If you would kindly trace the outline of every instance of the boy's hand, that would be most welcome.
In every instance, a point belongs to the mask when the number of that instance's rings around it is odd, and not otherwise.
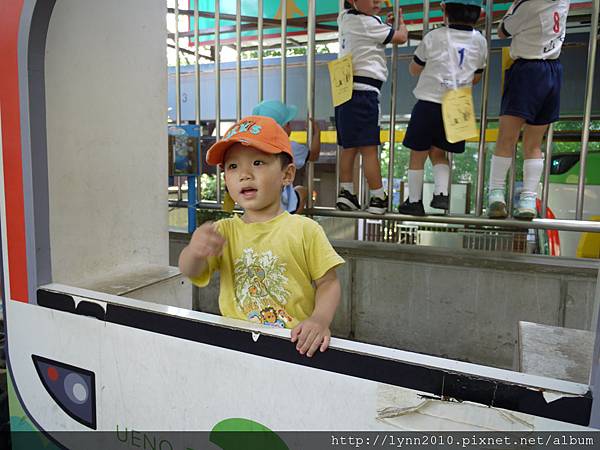
[[[393,26],[394,20],[394,14],[393,12],[389,12],[387,15],[386,19],[386,23],[391,26]]]
[[[312,125],[313,134],[314,134],[321,131],[320,130],[318,123],[314,118],[311,118],[309,119]]]
[[[296,348],[300,354],[305,354],[310,357],[320,348],[320,352],[324,352],[327,348],[330,342],[331,333],[329,329],[329,325],[326,320],[311,316],[296,326],[291,333],[291,343],[297,342]]]
[[[399,26],[401,26],[405,25],[402,8],[399,8],[398,13],[398,22]]]
[[[195,256],[204,259],[210,256],[219,256],[221,255],[226,241],[224,237],[218,232],[214,223],[212,222],[206,222],[195,230],[189,243],[188,246]]]
[[[393,26],[394,22],[394,14],[393,12],[389,12],[387,16],[386,23],[389,25]],[[402,10],[403,9],[399,8],[398,13],[398,21],[399,25],[404,25],[404,21],[403,17]]]

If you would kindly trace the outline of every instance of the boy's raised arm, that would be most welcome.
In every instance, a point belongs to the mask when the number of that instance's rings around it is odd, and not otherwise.
[[[391,40],[391,44],[403,44],[407,42],[408,38],[408,31],[404,21],[402,13],[402,9],[399,9],[398,20],[398,26],[394,33],[394,34]],[[387,23],[393,26],[393,15],[391,12],[389,16],[388,14]]]
[[[311,118],[313,133],[312,143],[311,146],[308,158],[308,160],[313,162],[318,160],[320,156],[321,145],[320,134],[320,129],[318,125],[317,121]]]
[[[336,273],[336,269],[332,268],[322,277],[316,281],[315,308],[311,316],[302,322],[293,329],[291,334],[292,342],[297,342],[296,348],[301,354],[305,354],[310,357],[319,349],[323,353],[329,345],[331,335],[330,326],[341,298],[341,288],[339,280]]]
[[[179,267],[182,273],[190,278],[198,278],[207,270],[208,266],[207,258],[211,256],[215,257],[221,255],[225,242],[225,238],[218,232],[214,223],[210,222],[206,222],[195,230],[189,243],[182,251],[179,258]]]

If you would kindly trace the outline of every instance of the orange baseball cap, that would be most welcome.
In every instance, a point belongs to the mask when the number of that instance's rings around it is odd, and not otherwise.
[[[234,125],[227,131],[222,139],[211,146],[207,153],[206,158],[207,163],[211,165],[218,165],[222,164],[226,151],[234,144],[238,142],[246,146],[251,147],[263,152],[272,154],[287,153],[293,158],[293,155],[288,135],[272,118],[263,116],[247,116]]]

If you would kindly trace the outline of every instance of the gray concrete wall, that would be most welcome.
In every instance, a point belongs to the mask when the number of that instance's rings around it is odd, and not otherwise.
[[[517,338],[517,324],[522,320],[538,323],[587,330],[592,328],[595,288],[600,262],[594,261],[526,255],[348,241],[333,241],[335,248],[348,262],[337,272],[343,288],[343,300],[332,327],[334,335],[369,343],[504,368],[513,368],[513,359]],[[218,274],[207,288],[196,289],[195,307],[203,311],[218,313]],[[187,235],[171,233],[171,264],[176,264],[177,256],[187,241]]]
[[[46,54],[46,76],[50,225],[53,281],[76,285],[105,272],[137,264],[167,265],[168,252],[167,191],[167,131],[165,124],[167,113],[167,80],[165,42],[165,23],[166,5],[164,0],[63,0],[56,3],[49,26]]]

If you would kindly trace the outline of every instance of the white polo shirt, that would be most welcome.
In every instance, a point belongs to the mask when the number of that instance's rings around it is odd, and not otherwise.
[[[505,34],[512,37],[510,49],[510,55],[512,59],[555,59],[559,57],[565,36],[567,15],[569,10],[569,0],[516,0],[507,12],[501,22],[500,27]]]
[[[350,53],[352,54],[354,76],[362,76],[385,82],[388,74],[385,50],[385,46],[393,39],[394,31],[390,25],[383,23],[380,17],[364,14],[353,9],[347,9],[342,11],[338,17],[338,23],[340,38],[340,47],[339,58],[343,57]],[[374,90],[379,92],[378,88],[362,83],[354,82],[354,90]]]
[[[425,67],[419,76],[416,88],[412,91],[417,99],[438,103],[442,103],[442,97],[447,90],[454,88],[456,79],[456,87],[471,86],[475,73],[483,71],[486,65],[487,53],[487,42],[480,32],[471,27],[458,25],[451,25],[447,27],[441,27],[433,30],[426,35],[417,48],[414,55],[414,62]]]

